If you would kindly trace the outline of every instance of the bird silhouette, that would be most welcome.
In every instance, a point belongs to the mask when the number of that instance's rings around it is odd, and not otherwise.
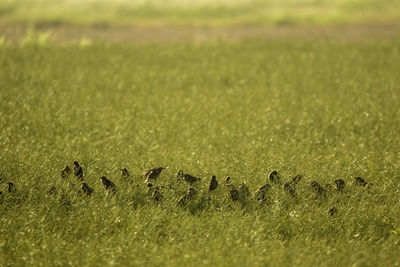
[[[109,192],[114,192],[116,191],[116,187],[115,184],[104,176],[101,177],[102,183],[104,185],[105,189],[109,190]]]
[[[239,192],[237,188],[236,187],[232,185],[229,189],[229,193],[230,197],[233,201],[238,201],[239,199]]]
[[[215,175],[213,175],[210,181],[209,186],[209,192],[216,190],[218,186],[218,182]]]
[[[360,177],[356,177],[355,180],[355,184],[361,186],[363,186],[364,187],[368,185],[368,184],[364,179]]]
[[[183,179],[184,174],[182,170],[179,170],[176,176],[176,178],[181,179]]]
[[[280,177],[277,171],[272,171],[269,175],[269,179],[271,183],[276,183],[274,184],[280,183]]]
[[[241,193],[244,197],[247,197],[251,195],[250,191],[246,184],[244,183],[243,183],[239,185],[239,189]]]
[[[330,210],[328,211],[329,215],[333,216],[336,215],[338,211],[337,210],[335,206],[332,206]]]
[[[79,163],[77,162],[79,161],[74,161],[74,175],[81,181],[83,181],[83,170]]]
[[[152,180],[156,180],[159,176],[164,168],[162,167],[158,167],[156,168],[150,169],[146,171],[145,171],[144,175],[146,179],[145,183],[146,182],[147,183]]]
[[[128,179],[130,176],[129,172],[126,168],[122,168],[121,171],[121,177],[124,179]]]
[[[303,176],[304,175],[298,174],[297,173],[289,182],[285,183],[283,189],[292,196],[295,196],[295,193],[299,182],[302,180]]]
[[[64,179],[68,177],[71,173],[71,170],[69,166],[67,164],[63,170],[62,168],[61,174],[61,178]]]
[[[197,194],[196,190],[193,188],[189,188],[186,194],[181,197],[178,201],[178,205],[182,206],[186,206],[190,200],[194,199]]]
[[[258,200],[256,201],[261,201],[265,199],[266,195],[266,194],[271,187],[271,185],[270,184],[266,184],[264,185],[259,188],[254,192],[254,197]]]
[[[184,173],[183,178],[187,183],[192,184],[193,184],[201,180],[201,178],[198,178],[189,174],[185,174]]]
[[[48,194],[53,196],[57,195],[57,188],[54,186],[52,186],[48,192]]]
[[[235,201],[239,200],[239,191],[236,186],[231,183],[231,178],[229,176],[225,179],[224,183],[225,187],[227,187],[229,191],[229,195],[232,200]]]
[[[94,192],[95,191],[91,188],[90,188],[88,184],[84,182],[83,184],[82,182],[82,186],[81,188],[83,192],[89,196],[91,196]]]
[[[316,181],[312,181],[311,184],[311,188],[317,193],[321,195],[326,193],[326,189],[325,189]]]
[[[152,198],[156,201],[161,201],[163,198],[163,196],[161,192],[160,191],[159,187],[155,187],[152,194]]]
[[[333,182],[336,184],[336,188],[338,191],[342,191],[344,189],[345,185],[345,184],[344,180],[340,179],[337,179]]]
[[[16,191],[16,190],[15,186],[13,182],[9,182],[7,183],[8,185],[8,192],[12,193]]]

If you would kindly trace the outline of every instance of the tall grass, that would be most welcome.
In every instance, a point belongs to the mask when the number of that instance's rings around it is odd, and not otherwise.
[[[399,145],[400,49],[398,40],[345,42],[317,40],[311,41],[276,40],[239,42],[210,42],[202,44],[103,44],[55,46],[50,43],[42,46],[33,41],[22,46],[0,45],[0,179],[3,197],[0,201],[0,261],[5,265],[178,265],[339,265],[398,265],[400,218]],[[268,181],[267,174],[277,169],[285,182],[299,172],[304,175],[294,198],[283,191],[281,185],[272,187],[265,202],[259,203],[253,198],[237,202],[232,201],[221,182],[229,174],[233,184],[246,183],[252,192]],[[164,200],[158,203],[148,196],[140,174],[146,169],[155,166],[167,166],[156,183],[163,186]],[[96,191],[91,198],[80,193],[80,183],[73,177],[61,181],[60,170],[77,159],[84,167],[84,179]],[[186,208],[178,207],[177,202],[190,186],[174,177],[179,168],[203,179],[195,187],[199,194]],[[346,180],[345,192],[330,190],[324,198],[311,191],[310,182],[316,180],[323,185],[339,178]],[[99,179],[104,174],[117,185],[117,194],[108,196]],[[214,173],[222,185],[208,198],[205,192],[210,178]],[[128,168],[139,187],[125,182],[119,175],[121,167]],[[352,184],[355,176],[361,176],[373,185],[367,189]],[[6,188],[10,180],[16,185],[16,192],[9,193]],[[333,205],[339,211],[331,217],[328,212]],[[48,192],[53,185],[57,188],[56,196]]]

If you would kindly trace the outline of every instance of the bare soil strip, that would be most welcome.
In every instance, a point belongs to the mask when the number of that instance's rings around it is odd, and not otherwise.
[[[315,38],[329,38],[347,40],[356,40],[373,38],[376,39],[391,39],[400,37],[400,22],[391,22],[389,23],[367,23],[353,24],[313,26],[264,26],[242,25],[219,27],[170,26],[125,26],[101,24],[88,25],[48,24],[40,24],[33,26],[33,29],[40,32],[51,31],[52,40],[56,42],[66,42],[86,38],[94,41],[99,40],[109,42],[132,42],[136,43],[145,42],[175,42],[179,41],[200,42],[211,40],[226,40],[237,41],[249,39]],[[24,24],[0,24],[0,36],[3,36],[6,40],[17,41],[23,38],[30,27]]]

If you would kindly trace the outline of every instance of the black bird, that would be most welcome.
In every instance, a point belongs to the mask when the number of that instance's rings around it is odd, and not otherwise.
[[[13,182],[8,182],[8,192],[10,192],[11,193],[16,191],[16,190],[15,186]]]
[[[104,176],[101,177],[102,183],[106,189],[112,192],[115,192],[116,191],[116,187],[115,184]]]
[[[160,187],[158,186],[154,186],[153,184],[149,183],[147,185],[147,195],[152,197],[153,199],[157,201],[161,201],[163,198],[163,196],[161,192],[160,191]]]
[[[197,182],[201,180],[201,178],[198,178],[193,176],[189,174],[184,174],[183,177],[184,180],[190,184],[196,183]]]
[[[71,174],[71,170],[69,166],[67,165],[61,172],[61,178],[65,179],[66,178]]]
[[[87,194],[89,196],[91,196],[94,192],[95,191],[91,188],[90,188],[88,184],[84,182],[83,184],[82,182],[82,187],[81,187],[83,192]]]
[[[297,184],[302,180],[303,176],[302,174],[297,174],[296,176],[292,178],[292,181]]]
[[[271,183],[275,183],[275,184],[280,182],[280,177],[277,171],[272,171],[269,175],[269,179]]]
[[[229,186],[231,178],[232,177],[227,176],[224,181],[224,185],[227,186]]]
[[[297,188],[298,183],[302,180],[303,176],[300,174],[298,174],[292,178],[290,182],[285,183],[283,189],[292,196],[294,196]]]
[[[256,201],[261,201],[265,199],[266,195],[266,194],[270,188],[272,186],[268,184],[266,184],[264,185],[259,188],[254,192],[254,197],[258,200]]]
[[[250,196],[251,194],[249,189],[245,183],[243,183],[239,185],[239,189],[242,195],[246,197]]]
[[[77,162],[79,161],[75,161],[74,164],[74,175],[81,181],[83,181],[83,170],[79,163]]]
[[[364,187],[368,185],[368,184],[364,179],[360,177],[356,177],[355,180],[355,184],[361,186],[363,186]]]
[[[229,194],[232,200],[235,201],[239,200],[239,192],[237,188],[233,185],[229,188]]]
[[[57,195],[57,190],[55,186],[52,186],[48,192],[49,195],[53,195],[53,196]]]
[[[295,185],[291,182],[287,182],[286,184],[285,182],[283,189],[292,196],[296,195],[295,194],[295,189],[296,191]]]
[[[213,175],[210,181],[209,186],[209,192],[216,190],[218,186],[218,182],[215,175]]]
[[[342,191],[344,189],[345,185],[345,184],[344,180],[340,179],[337,179],[333,182],[336,184],[336,188],[338,191]]]
[[[121,176],[123,179],[127,179],[131,176],[130,175],[127,169],[126,168],[122,168],[121,171]]]
[[[182,170],[179,170],[176,176],[178,179],[183,179],[184,174]]]
[[[196,190],[193,188],[189,188],[187,193],[181,197],[178,201],[178,205],[182,206],[186,206],[190,200],[192,200],[197,194]]]
[[[336,207],[332,206],[332,208],[328,211],[329,215],[333,216],[337,214],[337,210]]]
[[[150,169],[144,172],[144,175],[146,179],[146,183],[150,181],[150,180],[154,180],[157,179],[164,168],[162,167],[158,167],[156,168]]]
[[[312,190],[313,188],[315,192],[319,194],[324,194],[326,193],[326,189],[325,189],[316,181],[312,181],[311,184]]]
[[[159,189],[159,187],[155,187],[155,190],[154,188],[152,196],[155,201],[161,201],[163,198],[163,196]]]

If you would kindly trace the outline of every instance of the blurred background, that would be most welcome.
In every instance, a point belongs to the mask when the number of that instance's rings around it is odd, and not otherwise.
[[[233,38],[238,38],[250,36],[268,35],[268,29],[285,29],[290,32],[273,32],[269,34],[291,34],[290,28],[301,28],[312,34],[322,27],[341,27],[339,31],[344,31],[353,25],[357,25],[357,31],[390,32],[391,35],[398,33],[398,26],[400,19],[400,0],[219,0],[59,0],[0,0],[0,35],[9,39],[16,39],[26,34],[27,29],[52,30],[54,38],[59,40],[70,39],[85,36],[92,39],[125,40],[155,40],[192,38],[199,39],[212,37]]]

